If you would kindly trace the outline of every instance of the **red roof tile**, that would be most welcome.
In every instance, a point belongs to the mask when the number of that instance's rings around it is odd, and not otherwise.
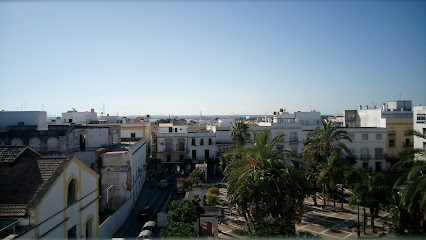
[[[30,204],[34,199],[39,198],[43,195],[63,169],[67,162],[65,158],[41,158],[22,156],[14,162],[16,163],[12,166],[9,165],[0,167],[0,217],[21,217],[26,215],[27,209]]]

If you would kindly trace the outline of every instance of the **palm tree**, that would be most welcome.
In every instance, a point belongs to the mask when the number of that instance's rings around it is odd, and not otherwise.
[[[308,133],[306,137],[305,147],[303,151],[303,158],[309,167],[309,175],[311,179],[315,181],[314,184],[318,186],[318,182],[316,182],[319,178],[318,179],[320,168],[319,170],[319,166],[324,165],[328,160],[332,152],[340,152],[340,149],[343,149],[347,156],[351,156],[353,154],[351,152],[344,143],[340,142],[340,140],[347,140],[352,142],[348,135],[346,131],[338,129],[335,123],[330,121],[328,122],[324,120],[322,124],[322,128],[318,127],[314,130]],[[312,197],[314,201],[314,204],[316,204],[316,190]],[[325,195],[325,184],[323,184],[323,191]],[[324,200],[324,208],[325,206],[325,198]]]
[[[336,184],[341,183],[344,176],[345,169],[347,166],[344,161],[341,160],[343,159],[339,159],[337,153],[333,152],[328,159],[327,163],[323,163],[318,176],[317,183],[319,185],[323,184],[324,186],[327,185],[329,190],[331,191],[333,195],[333,199],[334,211],[336,211],[336,205],[337,191]],[[325,205],[325,199],[324,201],[324,207]]]
[[[328,122],[324,120],[322,128],[318,127],[312,131],[307,134],[306,139],[305,147],[303,151],[305,160],[309,160],[309,161],[314,159],[320,161],[327,161],[332,152],[336,151],[340,153],[340,149],[343,149],[347,155],[351,155],[351,152],[344,143],[341,143],[340,140],[347,140],[352,142],[346,131],[338,129],[335,123],[330,121]]]
[[[236,141],[238,146],[244,146],[244,145],[250,138],[250,134],[247,132],[249,127],[248,126],[247,124],[241,121],[239,122],[237,122],[233,128],[232,126],[231,135],[231,139],[234,141]]]
[[[274,148],[275,144],[285,135],[280,134],[271,139],[270,130],[258,132],[253,132],[255,142],[251,149],[239,147],[225,154],[231,160],[228,164],[224,172],[228,190],[228,199],[231,207],[235,207],[240,214],[244,217],[249,228],[255,234],[263,236],[280,235],[295,235],[295,223],[300,221],[303,214],[303,200],[305,196],[309,191],[310,187],[305,175],[300,171],[292,166],[287,166],[286,161],[282,156],[282,151]]]
[[[362,171],[361,174],[363,174],[363,179],[355,185],[354,192],[351,201],[352,205],[355,203],[359,204],[370,209],[371,227],[375,233],[374,219],[377,215],[379,211],[389,200],[388,195],[391,191],[391,181],[392,181],[388,175],[381,173]],[[365,220],[364,222],[364,234],[365,232]],[[364,216],[366,216],[365,213],[365,208],[364,211]]]
[[[426,222],[425,218],[426,214],[426,161],[422,160],[416,160],[414,156],[426,156],[426,149],[415,149],[408,153],[404,153],[400,154],[401,160],[393,166],[393,170],[399,169],[403,167],[407,167],[411,169],[402,175],[394,184],[394,188],[400,192],[401,196],[399,204],[399,207],[407,211],[410,218],[413,219],[417,219],[420,224],[420,227],[418,231],[426,233]],[[413,135],[426,139],[425,135],[415,131]]]

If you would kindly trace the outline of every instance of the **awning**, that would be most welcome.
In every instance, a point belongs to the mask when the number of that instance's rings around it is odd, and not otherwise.
[[[148,221],[144,224],[143,229],[146,227],[155,227],[156,226],[156,222],[154,221]]]

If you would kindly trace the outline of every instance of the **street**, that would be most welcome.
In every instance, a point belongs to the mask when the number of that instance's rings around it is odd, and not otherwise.
[[[155,188],[150,188],[149,183],[146,181],[139,196],[135,207],[130,215],[113,236],[113,238],[136,238],[140,232],[143,226],[143,222],[139,220],[137,215],[142,208],[147,205],[152,207],[154,211],[154,218],[156,218],[156,215],[167,202],[166,202],[169,195],[173,190],[173,186],[172,182],[169,182],[169,186],[167,188],[161,189],[158,186],[159,179],[155,179]],[[156,221],[156,219],[153,220]]]

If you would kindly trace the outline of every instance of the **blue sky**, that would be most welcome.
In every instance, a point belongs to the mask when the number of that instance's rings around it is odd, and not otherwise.
[[[360,105],[380,105],[385,102],[402,98],[412,100],[414,105],[426,105],[426,2],[422,1],[233,1],[93,1],[89,2],[77,1],[1,1],[0,9],[0,109],[9,110],[23,109],[30,110],[41,110],[43,105],[48,114],[59,115],[73,107],[80,111],[86,111],[93,107],[99,114],[104,103],[106,112],[113,115],[142,114],[205,114],[269,114],[282,107],[290,111],[308,111],[312,108],[325,114],[341,113],[345,109],[355,109]]]

